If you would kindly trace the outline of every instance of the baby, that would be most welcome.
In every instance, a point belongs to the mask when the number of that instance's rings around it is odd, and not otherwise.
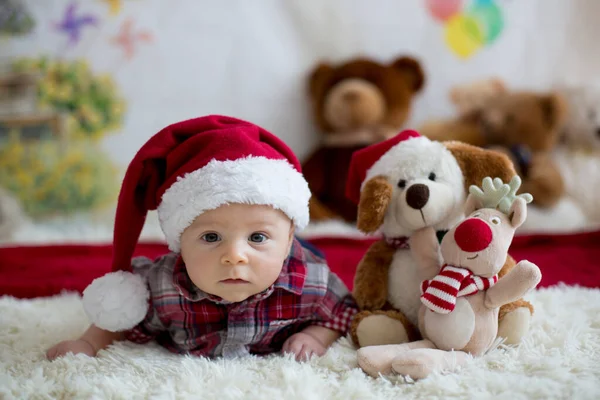
[[[347,332],[357,306],[339,277],[330,272],[324,260],[294,238],[295,229],[304,227],[308,222],[309,188],[300,171],[300,165],[293,153],[281,140],[258,126],[233,118],[221,116],[207,116],[171,125],[152,137],[139,151],[129,166],[119,195],[114,234],[113,272],[94,280],[83,293],[83,306],[93,325],[78,339],[61,342],[48,350],[47,357],[51,360],[70,352],[94,355],[118,339],[142,343],[154,340],[172,352],[212,357],[235,357],[247,354],[265,354],[282,351],[294,354],[297,360],[323,355],[332,343]],[[148,210],[157,209],[160,223],[171,252],[153,261],[142,257],[131,259]]]

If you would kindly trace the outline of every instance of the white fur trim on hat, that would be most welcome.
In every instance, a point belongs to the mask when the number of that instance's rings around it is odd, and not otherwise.
[[[181,177],[165,191],[157,210],[161,226],[171,251],[179,252],[180,248],[180,235],[202,213],[226,204],[235,203],[269,205],[284,212],[294,223],[298,229],[303,229],[309,222],[308,204],[311,194],[305,179],[286,159],[269,159],[265,157],[247,157],[234,160],[218,161],[214,159],[203,167]]]
[[[388,175],[400,166],[405,169],[408,163],[417,167],[422,164],[421,159],[431,155],[424,152],[426,149],[437,145],[432,145],[432,141],[426,137],[421,136],[419,137],[411,137],[398,143],[392,147],[372,165],[372,167],[367,171],[366,176],[362,184],[363,186],[367,181],[375,176],[382,175]],[[408,159],[415,159],[410,163],[403,162]],[[439,147],[444,147],[440,143]]]
[[[144,319],[148,310],[149,292],[145,281],[141,276],[125,271],[117,271],[105,275],[96,279],[84,290],[82,299],[84,310],[93,324],[102,329],[115,332],[131,329]]]

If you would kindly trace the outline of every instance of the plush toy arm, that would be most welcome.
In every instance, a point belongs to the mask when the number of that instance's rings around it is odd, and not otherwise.
[[[517,300],[539,284],[542,275],[540,269],[534,264],[528,261],[524,260],[516,265],[512,270],[503,277],[493,286],[486,291],[485,302],[485,306],[489,308],[497,308],[503,305]]]
[[[395,250],[391,247],[382,239],[372,245],[358,265],[354,281],[353,296],[361,310],[372,310],[381,309],[387,301],[388,289],[388,272]]]
[[[419,280],[429,280],[436,276],[439,272],[442,262],[441,255],[439,249],[439,243],[435,231],[431,226],[414,232],[410,238],[410,247],[412,255],[416,262],[419,268]]]

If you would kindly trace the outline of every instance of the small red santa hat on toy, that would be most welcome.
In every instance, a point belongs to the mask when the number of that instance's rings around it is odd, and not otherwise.
[[[176,252],[180,251],[180,234],[203,212],[231,203],[269,205],[284,212],[300,230],[309,222],[308,204],[310,196],[308,185],[301,173],[300,164],[290,148],[274,135],[251,123],[230,117],[212,115],[185,121],[168,126],[148,140],[135,156],[127,169],[118,200],[114,230],[112,272],[93,281],[83,292],[83,306],[92,323],[105,330],[120,331],[132,328],[145,318],[148,307],[149,292],[143,278],[131,272],[131,259],[149,210],[156,210],[170,250]]]
[[[354,153],[351,160],[346,185],[346,197],[358,205],[360,201],[360,194],[364,183],[375,176],[385,174],[392,170],[398,159],[403,157],[404,153],[411,150],[407,148],[402,147],[408,140],[417,139],[420,141],[430,141],[413,130],[404,130],[395,136],[382,142],[371,145]]]

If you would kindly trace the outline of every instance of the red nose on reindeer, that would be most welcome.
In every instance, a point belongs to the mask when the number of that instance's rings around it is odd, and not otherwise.
[[[469,218],[462,222],[456,229],[454,235],[457,244],[461,250],[468,252],[477,252],[486,249],[492,241],[493,236],[491,228],[482,220],[478,218]]]

